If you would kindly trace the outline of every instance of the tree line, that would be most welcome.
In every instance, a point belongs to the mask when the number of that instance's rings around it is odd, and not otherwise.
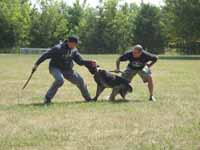
[[[64,40],[69,35],[78,35],[83,43],[80,46],[80,50],[85,53],[121,53],[137,43],[143,45],[147,51],[159,54],[164,52],[167,48],[178,48],[182,52],[192,54],[200,54],[200,0],[165,0],[165,4],[160,7],[148,4],[142,4],[139,6],[133,3],[131,4],[120,4],[118,0],[100,0],[98,6],[94,8],[87,5],[87,0],[82,1],[76,0],[72,6],[67,5],[66,1],[62,0],[39,0],[36,5],[31,4],[29,0],[0,0],[0,52],[15,52],[16,48],[23,47],[45,48],[50,47],[59,42],[59,40]]]

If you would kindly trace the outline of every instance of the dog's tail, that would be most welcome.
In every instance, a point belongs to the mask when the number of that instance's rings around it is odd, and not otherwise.
[[[129,91],[131,93],[133,90],[132,86],[129,84],[127,84],[128,89],[128,93]]]

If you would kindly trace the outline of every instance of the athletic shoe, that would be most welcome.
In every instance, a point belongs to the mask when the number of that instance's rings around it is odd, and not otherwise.
[[[51,103],[51,100],[45,96],[44,100],[44,104],[47,105]]]
[[[86,100],[84,101],[89,102],[94,102],[95,100],[89,97],[88,99],[88,97],[84,99]]]
[[[154,96],[150,96],[149,101],[156,102],[157,101],[155,97]]]

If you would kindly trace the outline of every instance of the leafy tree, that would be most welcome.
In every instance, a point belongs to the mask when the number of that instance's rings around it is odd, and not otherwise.
[[[135,43],[138,43],[144,46],[148,51],[156,53],[163,53],[163,51],[165,44],[165,37],[162,31],[160,19],[160,9],[154,6],[147,4],[143,4],[141,7],[141,9],[136,18],[135,21],[136,28],[133,31],[135,39]]]
[[[0,3],[0,34],[0,47],[3,48],[7,48],[26,45],[28,44],[28,34],[30,26],[30,16],[29,18],[30,6],[28,0],[1,0]]]
[[[98,6],[96,10],[92,9],[87,9],[88,11],[85,15],[85,19],[86,19],[82,27],[84,28],[80,33],[81,36],[84,41],[85,42],[83,46],[86,50],[87,52],[96,53],[113,53],[116,49],[116,43],[113,38],[113,33],[112,28],[113,22],[112,22],[115,16],[117,11],[116,7],[117,5],[117,1],[115,0],[107,0],[109,1],[105,1],[105,3],[101,2],[100,6]]]
[[[115,31],[115,40],[118,44],[117,47],[117,51],[115,52],[122,52],[128,50],[126,49],[130,47],[133,45],[134,37],[133,33],[131,32],[134,28],[135,30],[135,24],[134,22],[137,15],[139,9],[138,9],[137,5],[131,4],[132,5],[128,5],[127,2],[125,5],[121,6],[117,13],[117,14],[114,19],[113,25],[113,29],[111,29]]]
[[[172,45],[179,45],[185,50],[191,49],[198,53],[200,37],[200,22],[198,14],[200,14],[200,5],[199,0],[165,0],[166,5],[162,7],[158,7],[147,4],[143,4],[140,6],[133,4],[121,4],[119,0],[99,0],[100,4],[95,8],[90,7],[87,4],[87,0],[76,0],[72,6],[67,5],[66,0],[38,0],[36,6],[30,5],[30,0],[0,0],[0,48],[7,48],[28,46],[33,47],[50,47],[59,41],[65,39],[68,35],[77,34],[81,39],[83,44],[79,46],[82,52],[91,53],[120,53],[133,45],[138,43],[144,46],[149,51],[156,53],[163,53],[164,48],[167,44]]]
[[[82,5],[80,2],[80,0],[76,0],[72,7],[70,6],[69,8],[68,6],[66,10],[65,8],[65,16],[69,23],[69,34],[76,34],[80,23],[84,16],[83,17],[84,10],[84,6],[86,2],[85,0]]]
[[[89,8],[87,7],[84,12],[84,19],[81,20],[78,30],[78,35],[79,35],[82,42],[81,46],[81,50],[87,53],[97,53],[99,51],[98,47],[100,47],[101,43],[101,31],[95,29],[102,29],[97,27],[101,25],[98,23],[97,14],[97,13],[95,9]]]
[[[120,7],[117,0],[108,0],[103,3],[99,5],[97,9],[89,9],[89,8],[85,11],[86,13],[84,14],[85,18],[80,27],[80,33],[82,40],[83,38],[83,43],[82,47],[88,52],[93,53],[116,53],[120,51],[123,51],[130,46],[132,40],[132,36],[131,30],[134,25],[132,25],[132,23],[135,17],[136,7],[136,5],[133,5],[129,6],[128,4],[121,6]]]
[[[166,5],[164,8],[166,13],[171,19],[170,21],[171,31],[173,31],[174,35],[178,41],[181,40],[188,41],[186,42],[196,41],[200,40],[200,21],[199,17],[200,11],[200,1],[198,0],[166,0]]]
[[[32,24],[31,22],[30,37],[30,42],[32,47],[48,47],[53,45],[59,41],[60,40],[62,40],[66,38],[68,31],[68,22],[65,18],[60,8],[61,8],[60,5],[62,3],[58,3],[46,0],[41,2],[41,6],[40,11],[35,8],[32,11],[31,16]]]

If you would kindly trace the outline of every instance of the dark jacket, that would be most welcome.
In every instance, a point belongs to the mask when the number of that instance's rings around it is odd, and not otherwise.
[[[77,48],[71,49],[67,46],[66,42],[57,45],[52,48],[48,51],[42,54],[40,58],[36,61],[36,65],[38,65],[40,64],[47,59],[51,59],[49,65],[50,67],[54,67],[59,69],[62,70],[72,70],[73,66],[74,66],[73,61],[80,65],[84,65],[84,61],[79,52]]]

